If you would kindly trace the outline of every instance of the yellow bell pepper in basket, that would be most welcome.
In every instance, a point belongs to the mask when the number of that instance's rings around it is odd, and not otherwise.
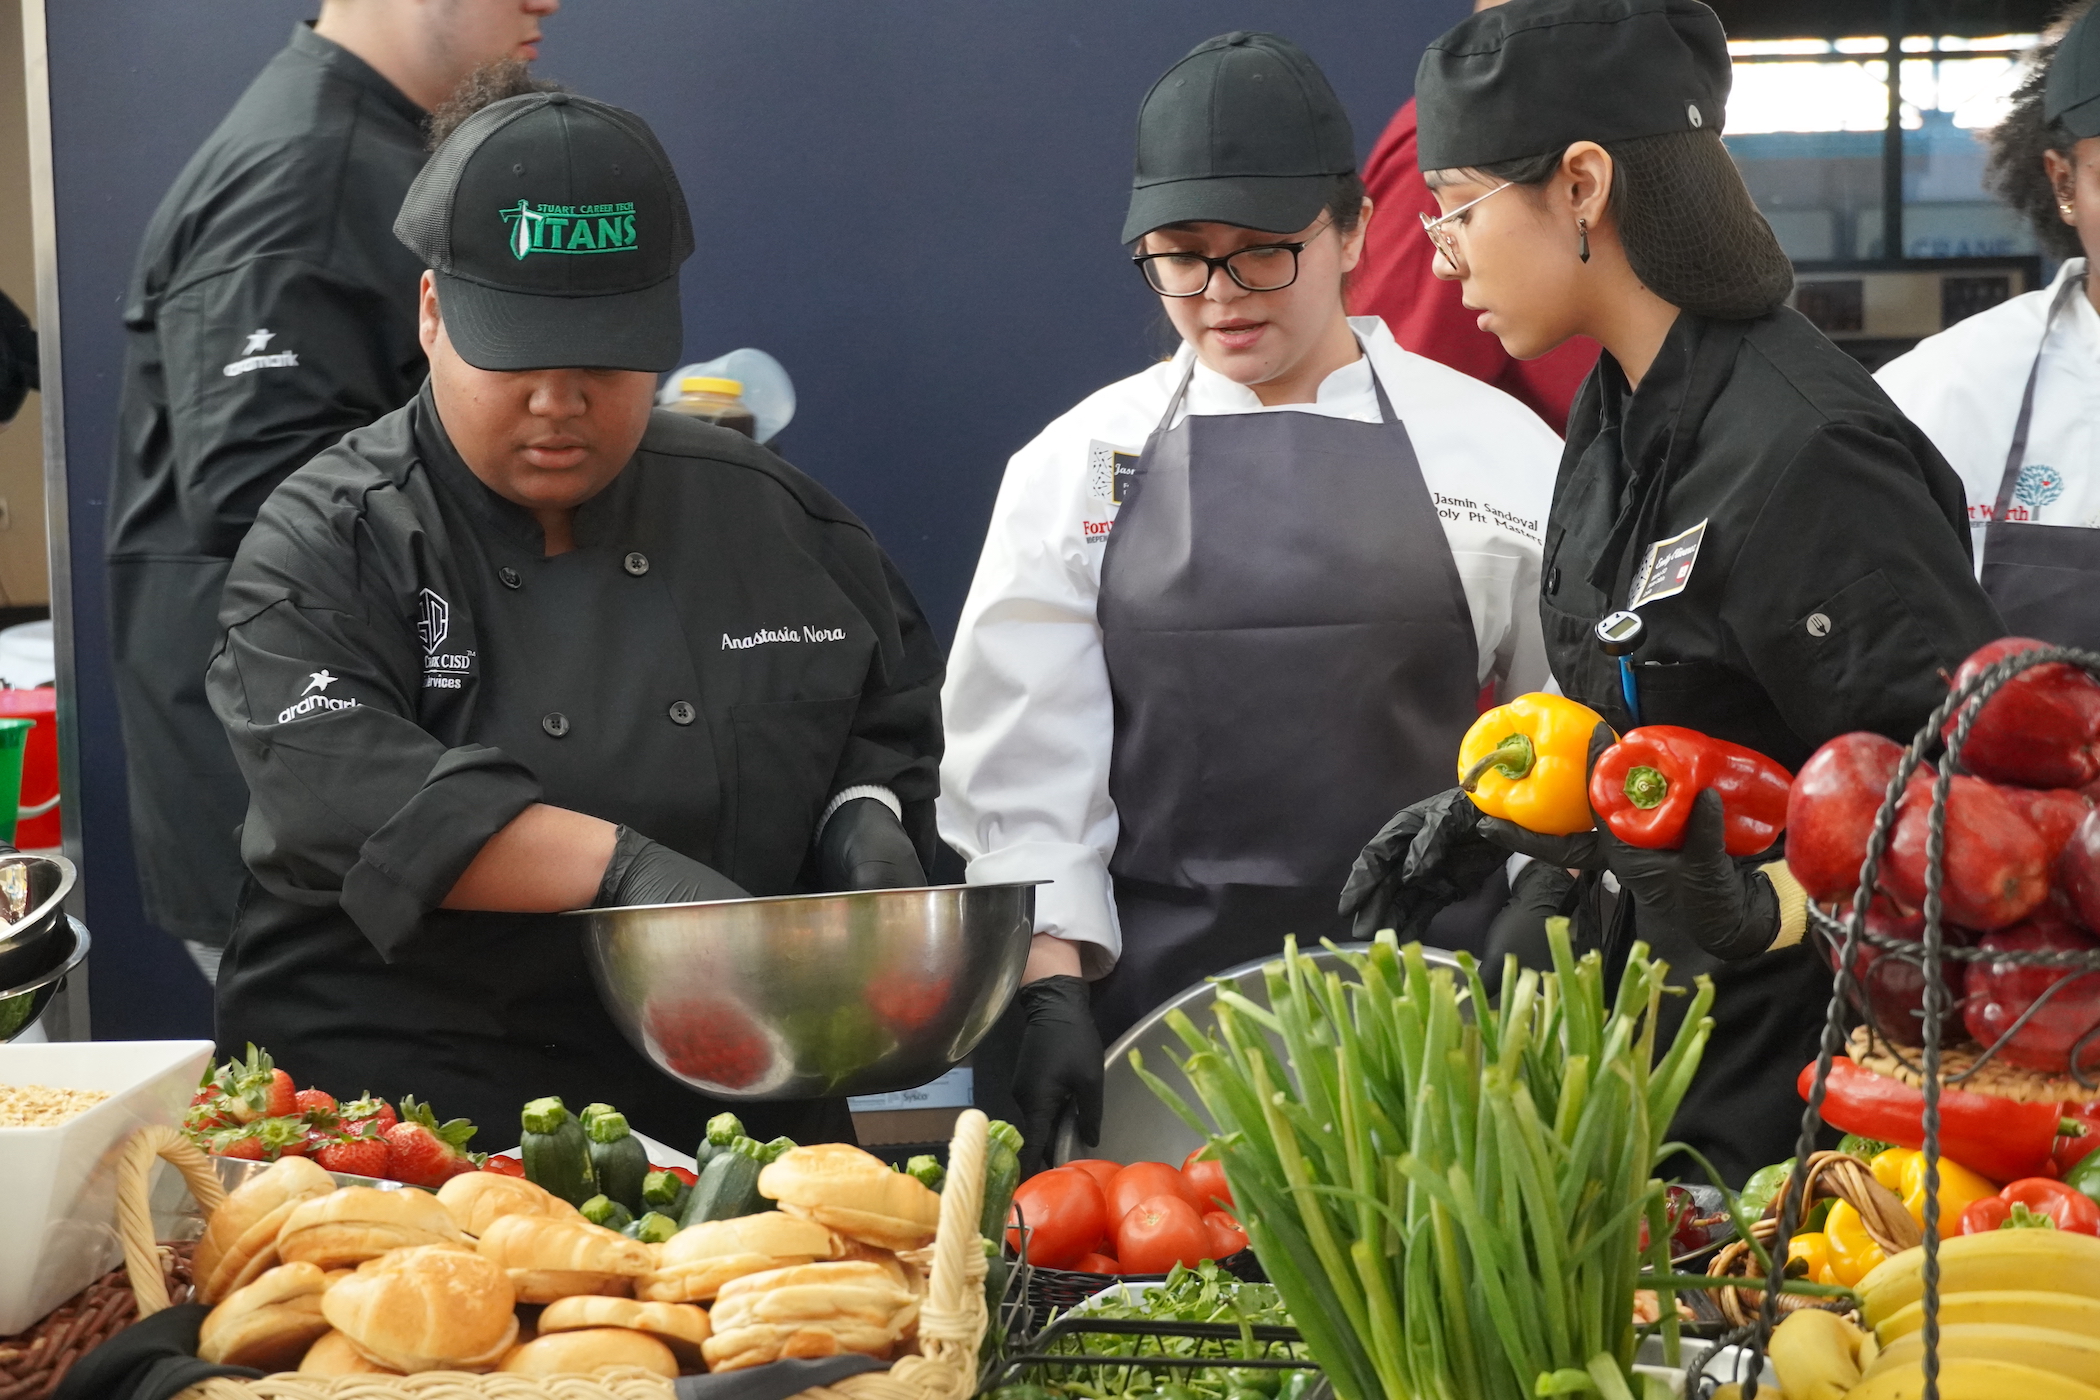
[[[1876,1181],[1899,1196],[1914,1220],[1923,1226],[1925,1159],[1923,1151],[1893,1147],[1875,1155],[1869,1167]],[[1938,1201],[1942,1235],[1957,1233],[1960,1216],[1974,1201],[1999,1194],[1999,1185],[1948,1158],[1941,1157]]]
[[[1595,823],[1587,792],[1589,743],[1596,726],[1604,721],[1597,712],[1569,698],[1540,692],[1527,694],[1483,714],[1463,737],[1458,758],[1459,783],[1480,811],[1540,834],[1567,835],[1593,828]]]

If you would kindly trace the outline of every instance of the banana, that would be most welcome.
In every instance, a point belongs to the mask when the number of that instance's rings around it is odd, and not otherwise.
[[[2038,1367],[2002,1361],[1952,1357],[1942,1363],[1937,1381],[1941,1400],[2100,1400],[2100,1389]],[[1887,1368],[1852,1389],[1844,1400],[1922,1400],[1925,1380],[1920,1365]]]
[[[1805,1309],[1788,1314],[1773,1332],[1767,1351],[1778,1374],[1783,1400],[1836,1400],[1860,1381],[1861,1373],[1857,1359],[1860,1343],[1866,1334],[1839,1315],[1818,1309]]]
[[[1939,1315],[1942,1326],[1992,1322],[2021,1324],[2100,1338],[2100,1300],[2063,1292],[2024,1289],[1997,1291],[1979,1291],[1942,1294]],[[1923,1328],[1923,1298],[1886,1317],[1875,1330],[1883,1347]]]
[[[1882,1349],[1879,1338],[1872,1332],[1864,1332],[1862,1336],[1856,1359],[1863,1375],[1874,1365]]]
[[[1942,1327],[1938,1347],[1942,1359],[1968,1359],[2006,1361],[2032,1366],[2100,1389],[2100,1338],[2035,1326],[2005,1323],[1958,1323]],[[1883,1350],[1864,1374],[1868,1380],[1889,1369],[1914,1369],[1922,1364],[1925,1336],[1921,1329],[1899,1339]]]
[[[2100,1299],[2100,1238],[2061,1230],[2001,1230],[1945,1239],[1939,1249],[1942,1295],[1981,1291],[2021,1290],[2045,1280],[2051,1290]],[[1923,1296],[1923,1248],[1915,1247],[1891,1257],[1862,1278],[1856,1288],[1867,1325],[1874,1327]]]

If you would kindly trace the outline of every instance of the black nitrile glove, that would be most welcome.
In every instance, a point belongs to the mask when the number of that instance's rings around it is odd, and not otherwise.
[[[1725,851],[1725,814],[1721,794],[1709,789],[1697,795],[1685,827],[1681,850],[1648,850],[1625,844],[1600,824],[1599,831],[1608,866],[1618,880],[1623,895],[1634,900],[1636,935],[1653,944],[1672,934],[1724,961],[1748,958],[1769,950],[1780,929],[1779,896],[1766,875],[1740,864]]]
[[[1091,1012],[1088,984],[1077,976],[1057,975],[1023,984],[1016,995],[1026,1019],[1016,1059],[1012,1091],[1024,1117],[1020,1126],[1024,1140],[1020,1159],[1023,1178],[1047,1167],[1057,1125],[1068,1101],[1076,1106],[1079,1136],[1089,1147],[1100,1140],[1103,1108],[1103,1046]]]
[[[1394,928],[1403,941],[1420,937],[1437,911],[1474,893],[1509,854],[1484,838],[1479,831],[1480,815],[1463,790],[1455,787],[1406,807],[1390,819],[1360,854],[1342,891],[1338,912],[1353,919],[1353,937],[1366,942],[1381,929]]]
[[[1562,836],[1534,832],[1502,818],[1482,817],[1480,825],[1482,833],[1500,847],[1564,869],[1602,870],[1606,864],[1599,828]],[[1585,774],[1592,770],[1602,753],[1616,741],[1608,724],[1594,726],[1589,746]]]
[[[924,887],[927,881],[913,845],[895,814],[882,802],[872,798],[856,798],[841,805],[825,824],[818,840],[819,876],[822,889],[834,891],[915,888]]]
[[[1514,953],[1522,966],[1546,971],[1552,967],[1550,946],[1544,929],[1547,918],[1569,914],[1575,901],[1576,877],[1560,866],[1536,859],[1523,867],[1512,882],[1510,898],[1491,923],[1486,936],[1482,961],[1483,973],[1492,980],[1500,977],[1507,956]]]
[[[593,907],[606,908],[688,903],[747,898],[749,893],[720,873],[623,825],[617,829],[614,852],[606,867]]]

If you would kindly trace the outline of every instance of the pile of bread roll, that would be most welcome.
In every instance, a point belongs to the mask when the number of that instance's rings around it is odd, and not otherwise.
[[[436,1192],[336,1186],[329,1174],[305,1158],[285,1157],[238,1189],[212,1217],[194,1256],[195,1297],[215,1306],[200,1328],[199,1356],[214,1362],[321,1376],[459,1371],[551,1376],[636,1367],[664,1376],[855,1352],[886,1359],[912,1350],[939,1195],[856,1147],[824,1145],[793,1148],[762,1170],[758,1189],[780,1209],[691,1227],[658,1246],[588,1223],[574,1207],[527,1181],[492,1173],[464,1173]]]

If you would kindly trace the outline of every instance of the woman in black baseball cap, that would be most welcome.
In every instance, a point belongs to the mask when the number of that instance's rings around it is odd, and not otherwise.
[[[1349,936],[1335,903],[1356,851],[1393,807],[1449,785],[1452,755],[1483,697],[1532,690],[1546,679],[1535,614],[1539,537],[1558,440],[1533,413],[1496,389],[1401,349],[1379,319],[1347,317],[1343,292],[1370,218],[1347,114],[1310,56],[1278,35],[1236,32],[1201,43],[1156,81],[1140,108],[1135,175],[1122,239],[1181,342],[1174,359],[1099,390],[1012,458],[952,653],[943,703],[949,743],[940,808],[943,833],[982,879],[1039,878],[1037,955],[1020,997],[1027,1025],[1010,1076],[992,1048],[977,1059],[983,1095],[1012,1086],[1038,1151],[1068,1096],[1082,1104],[1082,1136],[1094,1139],[1104,1039],[1208,974],[1278,951],[1285,934]]]
[[[1895,410],[1864,370],[1786,305],[1791,270],[1720,141],[1731,70],[1725,35],[1714,13],[1696,0],[1515,0],[1465,21],[1431,45],[1417,74],[1421,164],[1444,212],[1425,226],[1439,253],[1436,266],[1514,356],[1536,356],[1581,333],[1606,348],[1575,404],[1546,533],[1540,616],[1555,679],[1621,731],[1640,723],[1684,726],[1757,749],[1793,769],[1838,733],[1866,729],[1908,740],[1945,692],[1944,676],[2001,627],[1970,572],[1961,485],[1925,437]],[[1586,906],[1609,869],[1621,890],[1604,945],[1618,955],[1638,936],[1658,948],[1682,977],[1709,971],[1717,981],[1716,1030],[1673,1135],[1705,1151],[1733,1180],[1792,1151],[1801,1113],[1793,1076],[1816,1052],[1831,973],[1803,938],[1806,898],[1777,849],[1738,863],[1723,850],[1718,796],[1702,796],[1682,851],[1637,851],[1599,831],[1563,840],[1489,822],[1495,843],[1588,874],[1566,898]],[[1364,893],[1396,883],[1405,842],[1366,851]],[[1608,654],[1599,625],[1619,613]],[[1445,812],[1465,801],[1455,790],[1434,801]]]

